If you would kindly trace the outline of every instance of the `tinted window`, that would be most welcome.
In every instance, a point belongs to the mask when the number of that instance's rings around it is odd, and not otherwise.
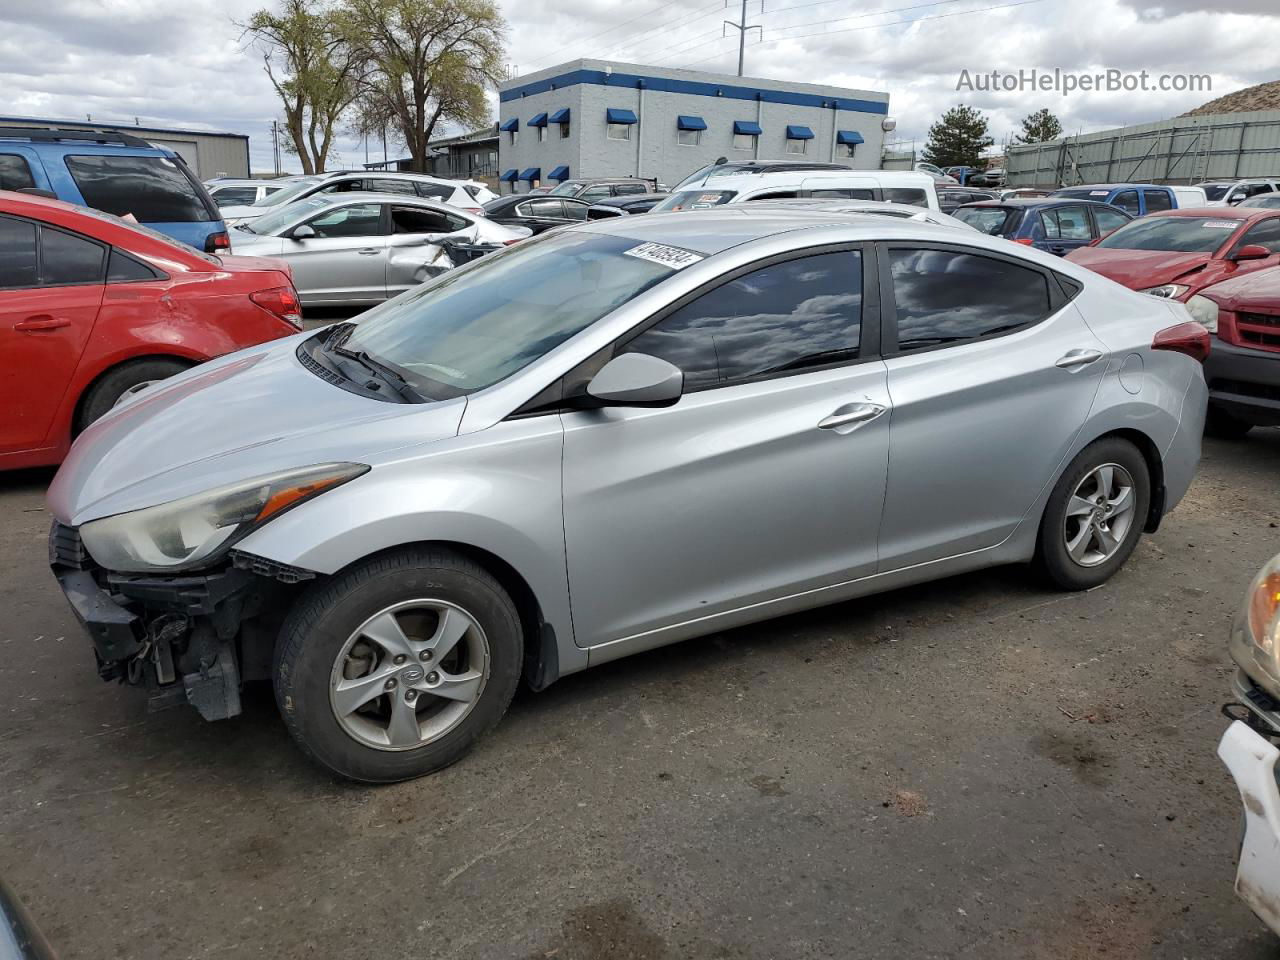
[[[0,154],[0,189],[9,190],[17,190],[36,186],[29,167],[25,158],[18,155]]]
[[[30,287],[35,285],[37,277],[36,239],[35,226],[28,222],[0,216],[0,288]]]
[[[1129,219],[1117,211],[1104,206],[1100,206],[1093,209],[1094,214],[1100,235],[1109,233],[1114,230],[1118,229],[1128,223]]]
[[[409,207],[393,207],[391,215],[394,234],[415,233],[451,233],[464,229],[467,225],[466,221],[439,211]]]
[[[747,201],[762,200],[785,199],[794,199],[798,197],[799,193],[795,190],[778,190],[746,198]]]
[[[585,201],[590,202],[610,196],[610,191],[608,186],[601,186],[597,185],[585,189],[579,196]]]
[[[1242,191],[1245,197],[1252,197],[1261,194],[1273,192],[1271,184],[1264,182],[1245,185]]]
[[[213,190],[211,194],[215,202],[219,207],[237,205],[252,205],[257,197],[257,187],[225,187]]]
[[[1042,273],[988,257],[942,250],[922,249],[890,249],[889,254],[894,295],[899,349],[906,351],[972,339],[1033,323],[1047,316],[1050,311],[1048,284]]]
[[[523,208],[527,216],[563,219],[563,207],[559,199],[542,199],[529,201]]]
[[[871,189],[859,188],[831,188],[827,189],[817,189],[808,191],[808,196],[815,198],[830,198],[864,200],[880,200],[875,195],[875,191]]]
[[[883,188],[882,193],[885,201],[902,203],[924,207],[928,207],[928,199],[925,190],[904,188]]]
[[[566,218],[573,220],[585,220],[587,217],[588,205],[585,203],[566,200],[562,202]]]
[[[1161,190],[1143,190],[1147,213],[1172,209],[1173,205],[1168,192]]]
[[[823,254],[762,268],[721,286],[681,308],[625,345],[623,352],[648,353],[670,361],[684,371],[686,389],[708,388],[750,378],[856,359],[858,355],[862,293],[861,258],[858,252]]]
[[[1242,221],[1237,219],[1205,217],[1168,216],[1135,220],[1100,241],[1096,246],[1103,248],[1179,252],[1212,252],[1225,243],[1240,226]]]
[[[104,280],[105,248],[94,242],[45,226],[41,230],[41,251],[42,285],[100,284]]]
[[[613,194],[617,196],[638,194],[642,194],[647,192],[645,185],[636,183],[618,184],[613,187]]]
[[[1214,201],[1222,199],[1229,189],[1229,185],[1223,184],[1199,184],[1205,191],[1207,200]]]
[[[1091,240],[1092,236],[1087,213],[1083,207],[1074,205],[1048,209],[1041,212],[1041,219],[1045,237],[1049,240]]]
[[[143,223],[186,222],[206,222],[213,219],[197,189],[187,173],[173,161],[163,157],[114,156],[67,156],[66,164],[87,205],[120,216],[130,214]]]
[[[454,189],[446,185],[440,184],[434,184],[423,182],[416,182],[415,186],[418,195],[423,197],[439,199],[446,199],[452,196]],[[393,190],[395,191],[380,191],[383,192],[411,192],[407,191]]]
[[[1241,245],[1248,244],[1258,244],[1263,246],[1273,253],[1280,252],[1280,218],[1272,218],[1256,224],[1247,230],[1240,242]]]
[[[1120,191],[1110,203],[1135,217],[1140,214],[1140,208],[1137,191]]]
[[[380,219],[380,205],[375,203],[353,205],[328,212],[306,222],[314,230],[317,237],[326,238],[373,236],[381,234]]]
[[[106,282],[127,282],[153,279],[157,276],[156,272],[118,249],[112,248],[109,255]]]
[[[961,207],[954,212],[953,216],[983,233],[994,236],[1004,235],[1006,223],[1012,219],[1015,225],[1020,216],[1016,211],[1000,207]]]

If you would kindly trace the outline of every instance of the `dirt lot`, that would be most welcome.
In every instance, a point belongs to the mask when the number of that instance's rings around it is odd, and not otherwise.
[[[1020,569],[996,570],[799,615],[653,652],[565,679],[541,695],[521,693],[498,731],[462,764],[420,782],[371,790],[337,783],[306,764],[292,747],[266,693],[251,693],[244,717],[208,725],[188,709],[148,715],[138,693],[98,682],[89,650],[45,565],[44,473],[0,476],[0,716],[0,871],[23,895],[65,958],[335,957],[386,960],[405,956],[638,960],[765,957],[1274,958],[1277,943],[1231,893],[1241,806],[1215,751],[1229,671],[1223,639],[1235,605],[1254,570],[1280,546],[1280,429],[1234,444],[1210,442],[1192,494],[1111,583],[1089,594],[1051,594]]]

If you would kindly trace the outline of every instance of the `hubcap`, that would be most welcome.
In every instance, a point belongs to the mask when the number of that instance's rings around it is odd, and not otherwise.
[[[397,603],[373,615],[353,632],[335,661],[330,682],[330,705],[344,731],[362,744],[379,749],[396,751],[411,749],[436,740],[455,728],[478,703],[489,675],[489,647],[484,633],[476,619],[456,604],[431,598]]]
[[[1091,567],[1105,562],[1117,553],[1127,536],[1134,520],[1135,493],[1133,479],[1125,468],[1115,463],[1109,463],[1097,467],[1082,479],[1068,502],[1064,526],[1064,536],[1068,554],[1080,566]]]

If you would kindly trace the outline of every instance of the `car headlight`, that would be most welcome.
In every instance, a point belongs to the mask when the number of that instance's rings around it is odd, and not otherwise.
[[[1232,657],[1250,678],[1273,696],[1280,697],[1280,554],[1266,564],[1252,582],[1232,625],[1229,647]]]
[[[1195,295],[1188,299],[1185,305],[1191,316],[1211,333],[1216,333],[1218,329],[1218,322],[1219,306],[1213,299],[1199,295]]]
[[[90,556],[105,569],[122,572],[172,572],[207,565],[217,559],[251,531],[290,508],[367,472],[370,467],[355,463],[331,463],[267,474],[159,505],[91,521],[79,527],[82,541]]]
[[[1139,291],[1154,296],[1169,299],[1175,299],[1187,292],[1191,288],[1187,285],[1169,283],[1146,289]]]

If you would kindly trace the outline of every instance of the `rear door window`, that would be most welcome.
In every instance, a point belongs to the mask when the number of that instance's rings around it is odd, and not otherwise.
[[[924,207],[928,207],[928,199],[927,194],[924,190],[911,188],[899,188],[885,187],[882,191],[884,201],[894,202]]]
[[[828,188],[807,190],[806,196],[814,198],[829,198],[863,200],[878,200],[882,198],[875,196],[875,190],[868,188]]]
[[[1006,223],[1011,229],[1016,223],[1016,211],[1000,207],[961,207],[954,212],[953,216],[983,233],[992,236],[1003,236],[1006,231]]]
[[[100,284],[104,282],[105,248],[96,242],[46,226],[42,226],[40,247],[41,277],[42,286],[81,285]]]
[[[888,250],[898,350],[904,352],[970,341],[1028,326],[1046,318],[1052,310],[1047,278],[1038,271],[995,258],[952,250],[892,247]]]
[[[248,205],[255,203],[257,195],[257,187],[225,187],[219,189],[215,189],[211,194],[217,206]]]
[[[7,190],[16,190],[34,188],[35,184],[28,162],[24,157],[14,154],[0,154],[0,189]]]
[[[1125,225],[1129,220],[1117,211],[1104,206],[1093,207],[1094,216],[1097,223],[1099,235],[1104,235]]]
[[[680,308],[627,343],[619,352],[647,353],[667,360],[684,371],[686,390],[705,389],[855,360],[859,356],[862,297],[862,268],[860,251],[821,254],[763,267],[720,286]]]
[[[133,215],[138,221],[147,223],[186,222],[207,222],[215,219],[195,183],[185,170],[169,158],[110,155],[66,156],[65,162],[87,205],[118,216]]]
[[[593,202],[610,196],[610,187],[602,185],[597,185],[586,188],[579,196],[584,200],[588,202]]]
[[[411,195],[417,195],[414,181],[395,178],[370,178],[364,181],[363,188],[371,192]]]
[[[1119,193],[1110,202],[1111,204],[1135,217],[1139,216],[1141,212],[1137,190],[1127,190]]]
[[[454,192],[454,188],[441,184],[435,184],[427,182],[414,182],[418,196],[435,199],[446,200],[452,196]],[[382,191],[385,192],[399,192],[397,191]]]
[[[36,284],[38,275],[37,260],[36,227],[30,222],[7,217],[0,217],[0,289],[32,287]]]
[[[317,237],[326,238],[357,237],[381,235],[381,206],[376,203],[352,205],[327,212],[306,222],[314,230]]]
[[[562,201],[565,217],[571,220],[583,220],[587,219],[588,204],[567,199]]]
[[[1172,209],[1173,205],[1168,192],[1163,190],[1144,190],[1143,193],[1147,211],[1148,213]]]
[[[1047,209],[1040,213],[1046,240],[1091,240],[1092,236],[1087,212],[1082,206],[1073,205]]]
[[[443,212],[417,207],[398,207],[392,207],[391,214],[393,234],[428,234],[451,233],[465,229],[468,224],[462,218],[452,216]]]
[[[560,219],[564,218],[562,202],[558,199],[549,198],[528,201],[524,206],[527,215],[533,217]]]

